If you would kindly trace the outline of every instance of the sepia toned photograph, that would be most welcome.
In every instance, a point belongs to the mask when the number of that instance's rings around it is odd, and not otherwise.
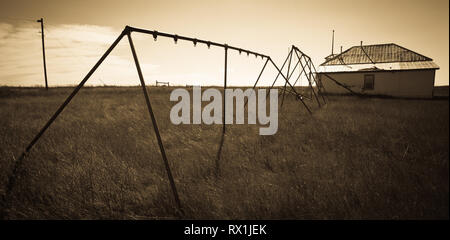
[[[64,1],[0,0],[0,219],[5,220],[449,220],[449,2],[445,0],[353,1],[311,0],[235,0],[217,1],[195,0],[96,0]],[[230,225],[226,228],[186,223],[178,231],[185,236],[264,236],[273,230],[270,225]]]

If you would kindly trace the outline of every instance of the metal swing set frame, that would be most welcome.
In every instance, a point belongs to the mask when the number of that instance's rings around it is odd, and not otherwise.
[[[256,87],[264,70],[269,62],[274,66],[278,73],[273,83],[269,89],[274,88],[275,83],[280,76],[286,81],[283,90],[283,100],[285,92],[295,95],[296,99],[300,100],[309,113],[313,113],[304,101],[305,96],[297,92],[294,86],[304,71],[305,75],[308,69],[311,77],[312,68],[315,68],[310,57],[300,51],[297,47],[292,46],[288,56],[280,69],[269,56],[252,51],[220,43],[161,32],[126,26],[117,38],[100,58],[87,74],[60,106],[35,136],[22,153],[13,163],[12,173],[8,177],[5,194],[2,196],[5,203],[14,186],[16,177],[25,157],[30,151],[40,138],[56,119],[75,96],[105,59],[124,37],[127,37],[140,81],[149,114],[159,146],[160,151],[177,207],[180,212],[183,213],[182,206],[171,170],[169,164],[153,110],[137,55],[131,35],[134,32],[152,35],[155,41],[160,37],[173,38],[175,45],[178,40],[188,41],[192,42],[195,47],[198,44],[205,44],[209,49],[211,46],[223,48],[225,60],[224,65],[224,83],[223,85],[224,91],[227,87],[227,64],[228,50],[232,50],[247,54],[247,56],[252,55],[266,59],[265,63],[257,79],[254,84],[253,89]],[[322,95],[323,102],[325,103],[325,99],[321,90],[320,83],[313,74],[314,78],[308,77],[309,84],[320,108],[321,104],[312,86],[312,80],[318,87],[318,94]],[[302,69],[300,74],[296,81],[292,85],[289,81],[295,70],[300,63]],[[298,60],[291,72],[290,67],[293,53],[295,53]],[[282,71],[289,57],[289,61],[286,76]],[[223,114],[223,133],[225,133],[225,114]],[[225,98],[223,101],[223,112],[225,109]],[[306,66],[301,62],[301,58],[305,60]]]

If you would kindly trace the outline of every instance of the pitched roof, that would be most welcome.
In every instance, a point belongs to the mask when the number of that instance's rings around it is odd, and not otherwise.
[[[368,45],[358,46],[354,46],[330,59],[321,64],[325,66],[330,65],[338,65],[361,64],[365,64],[372,63],[370,64],[380,63],[403,62],[432,61],[432,59],[427,57],[405,48],[393,43],[387,44]]]
[[[331,54],[326,57],[324,58],[327,60],[329,60],[333,58],[339,54]]]
[[[387,71],[410,70],[420,70],[439,69],[439,66],[432,61],[417,61],[415,62],[399,62],[383,63],[379,63],[371,64],[373,63],[363,64],[339,65],[321,65],[317,68],[317,72],[322,73],[326,73],[349,72],[366,72]]]

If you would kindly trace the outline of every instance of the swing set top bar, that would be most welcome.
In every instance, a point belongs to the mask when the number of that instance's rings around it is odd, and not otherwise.
[[[297,51],[301,53],[301,55],[305,57],[309,60],[311,61],[311,60],[310,56],[309,56],[302,51],[297,47],[294,45],[292,45],[292,48]]]
[[[127,26],[126,26],[124,31],[127,32],[136,32],[153,35],[153,38],[156,40],[158,36],[166,37],[174,39],[175,43],[179,40],[192,41],[195,47],[197,43],[201,43],[207,45],[208,47],[213,46],[225,48],[235,50],[239,52],[240,53],[244,52],[248,55],[252,54],[256,57],[266,58],[270,58],[269,56],[248,50],[227,45],[228,44],[223,44],[215,42],[203,40],[202,39],[192,38],[178,35],[155,31],[138,28]]]

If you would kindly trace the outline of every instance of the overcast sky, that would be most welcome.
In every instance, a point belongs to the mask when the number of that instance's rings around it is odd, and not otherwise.
[[[40,24],[35,21],[43,16],[45,24],[45,35],[49,85],[73,85],[79,82],[123,29],[127,25],[219,42],[255,51],[271,56],[280,67],[293,43],[312,58],[316,66],[322,63],[325,57],[331,53],[331,31],[335,30],[335,53],[342,45],[344,50],[363,42],[367,44],[395,43],[431,58],[441,67],[436,76],[436,85],[449,85],[449,0],[347,1],[322,0],[268,1],[157,1],[147,0],[143,1],[83,0],[74,1],[54,0],[26,1],[17,0],[11,1],[1,0],[0,8],[0,85],[23,86],[43,85],[43,75]],[[152,37],[134,33],[133,37],[146,82],[153,85],[155,80],[181,84],[222,85],[224,57],[223,49],[198,45],[195,49],[191,43],[181,42],[174,46],[173,40],[160,38],[155,42]],[[91,85],[138,85],[139,81],[126,37],[87,83]],[[229,85],[252,85],[264,63],[263,59],[229,52]],[[262,76],[261,85],[271,84],[275,75],[275,70],[271,68]]]

